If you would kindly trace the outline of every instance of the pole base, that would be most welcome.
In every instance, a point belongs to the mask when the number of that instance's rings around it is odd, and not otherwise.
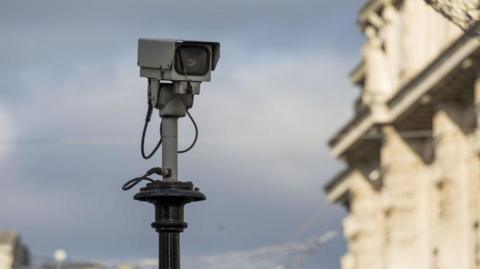
[[[205,200],[206,196],[196,188],[194,186],[192,182],[170,181],[161,181],[160,180],[148,184],[137,193],[133,198],[136,200],[152,203],[155,207],[155,222],[151,225],[158,232],[181,232],[187,227],[187,223],[184,220],[184,205],[190,203]]]

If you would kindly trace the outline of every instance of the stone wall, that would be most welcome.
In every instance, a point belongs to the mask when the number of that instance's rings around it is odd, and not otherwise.
[[[433,119],[433,136],[431,140],[425,139],[406,138],[393,126],[387,125],[382,128],[383,140],[381,156],[382,185],[377,189],[361,168],[362,164],[350,164],[356,169],[349,177],[351,197],[350,215],[344,220],[344,231],[349,244],[349,252],[342,260],[344,269],[373,269],[377,268],[394,269],[453,269],[480,269],[480,156],[474,146],[477,142],[478,127],[471,124],[472,115],[476,115],[474,108],[452,101],[445,101],[438,104]],[[433,147],[434,157],[431,162],[420,153],[429,151],[424,148]]]
[[[374,183],[368,175],[372,165],[364,160],[354,161],[345,156],[352,171],[348,176],[350,213],[344,221],[344,232],[348,242],[348,252],[342,259],[342,269],[480,269],[480,78],[471,86],[458,90],[473,94],[467,98],[453,98],[439,94],[431,102],[432,109],[431,122],[417,131],[423,132],[422,137],[409,137],[404,135],[406,130],[389,121],[386,103],[400,87],[414,77],[458,37],[462,32],[426,5],[423,0],[412,0],[396,1],[382,0],[383,7],[380,12],[368,16],[361,26],[367,37],[362,53],[364,61],[365,77],[361,101],[381,124],[379,128],[382,140],[379,156],[365,156],[380,160],[376,167],[381,173],[381,184]],[[426,136],[424,130],[432,133]]]

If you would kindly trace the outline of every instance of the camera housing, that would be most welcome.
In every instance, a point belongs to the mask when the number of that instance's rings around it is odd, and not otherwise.
[[[153,39],[141,38],[138,42],[138,65],[140,68],[140,76],[161,81],[169,81],[202,82],[211,80],[211,73],[215,68],[220,56],[220,44],[216,42],[190,41],[166,39]]]

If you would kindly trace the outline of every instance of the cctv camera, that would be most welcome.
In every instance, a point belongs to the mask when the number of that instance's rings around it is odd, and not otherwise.
[[[211,77],[211,73],[215,68],[220,56],[220,44],[216,42],[186,41],[180,40],[157,39],[139,39],[138,48],[138,64],[140,67],[140,76],[152,79],[164,81],[173,81],[176,88],[184,88],[188,84],[195,89],[199,87],[200,82],[205,81],[210,81]],[[177,89],[176,92],[182,92],[182,89]]]

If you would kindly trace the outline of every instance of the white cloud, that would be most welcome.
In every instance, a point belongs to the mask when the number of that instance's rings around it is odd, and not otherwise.
[[[183,179],[192,180],[206,192],[209,201],[188,208],[189,234],[183,238],[185,251],[201,255],[277,243],[298,226],[297,238],[309,232],[313,234],[339,222],[340,215],[322,199],[320,186],[335,167],[335,163],[328,155],[325,140],[348,117],[352,96],[346,75],[354,63],[350,61],[359,40],[353,17],[360,3],[337,1],[246,1],[252,3],[211,0],[207,3],[188,0],[169,3],[144,0],[147,5],[123,1],[111,1],[40,1],[0,1],[0,34],[5,42],[0,43],[0,85],[3,101],[8,102],[7,121],[0,118],[3,130],[9,120],[14,127],[12,133],[0,130],[0,138],[13,136],[17,140],[3,156],[8,165],[1,166],[0,226],[18,228],[34,253],[48,253],[61,246],[69,250],[73,257],[142,257],[155,250],[154,232],[148,228],[153,213],[150,206],[131,201],[131,193],[120,192],[120,183],[158,162],[158,158],[147,162],[139,157],[138,142],[145,111],[146,80],[138,77],[136,62],[136,39],[140,36],[172,37],[221,41],[222,57],[211,82],[202,85],[202,94],[195,99],[194,115],[200,126],[200,137],[196,149],[181,157],[180,168]],[[185,146],[193,136],[189,122],[182,121],[181,145]],[[308,232],[303,223],[313,215],[323,214],[323,220]],[[339,253],[325,258],[336,263]],[[151,127],[149,135],[153,140],[155,129]],[[182,21],[175,17],[184,13]],[[220,232],[216,225],[226,227]]]
[[[321,247],[336,237],[338,232],[330,230],[315,238],[307,240],[303,242],[294,242],[272,245],[265,245],[254,249],[233,251],[220,254],[204,256],[187,256],[182,262],[184,267],[195,269],[229,269],[233,268],[238,269],[275,269],[298,268],[316,252],[321,251]],[[125,263],[131,264],[136,267],[146,269],[158,267],[158,259],[154,258],[152,259],[145,259],[138,261],[131,261]],[[112,266],[123,263],[122,261],[107,261],[106,264]]]
[[[14,138],[14,126],[9,112],[6,107],[0,103],[0,166],[2,163],[2,159],[5,158],[11,149],[11,143],[13,142]]]
[[[202,210],[188,213],[192,226],[221,237],[211,224],[222,223],[234,231],[255,221],[257,228],[254,233],[265,233],[263,239],[248,239],[239,232],[236,240],[225,233],[222,245],[245,244],[253,240],[267,242],[278,235],[288,233],[292,228],[305,222],[314,210],[325,213],[325,203],[321,200],[320,187],[333,162],[327,154],[325,140],[349,114],[351,93],[345,75],[348,64],[345,59],[324,54],[299,55],[281,58],[259,55],[256,60],[247,64],[246,60],[224,57],[211,82],[203,84],[201,95],[196,97],[193,113],[200,126],[199,145],[191,152],[181,157],[180,170],[185,179],[192,180],[206,192],[210,199]],[[138,152],[130,146],[137,147],[146,106],[146,81],[138,77],[137,67],[130,61],[119,61],[106,70],[85,64],[75,69],[75,76],[69,74],[59,80],[55,75],[57,70],[44,70],[35,74],[25,87],[33,90],[15,106],[12,112],[20,138],[34,141],[38,140],[60,145],[26,145],[17,157],[15,167],[2,174],[11,173],[8,193],[0,197],[4,205],[0,211],[10,223],[36,224],[35,232],[59,238],[69,236],[78,240],[79,248],[89,245],[83,237],[88,234],[118,239],[118,231],[138,228],[142,221],[150,221],[150,208],[129,200],[130,196],[120,192],[121,181],[140,172],[153,163],[139,160]],[[78,225],[75,236],[62,228],[67,221],[51,226],[48,221],[59,215],[67,215],[72,211],[78,212],[69,220]],[[181,120],[181,145],[189,144],[192,134],[189,121]],[[101,228],[110,226],[112,219],[125,221],[116,229],[105,233]],[[228,215],[243,210],[248,211],[249,218]],[[18,197],[27,197],[13,207],[7,206]],[[146,228],[142,231],[142,238],[150,238],[151,231]],[[271,230],[271,219],[283,220]],[[93,144],[73,147],[64,142]],[[127,210],[129,216],[138,216],[138,220],[125,220]],[[95,222],[81,223],[84,218],[93,218]],[[43,217],[25,213],[34,210]],[[203,213],[213,217],[208,221],[204,220]],[[256,206],[260,209],[254,212],[246,208]],[[43,246],[49,244],[40,240],[35,244]],[[132,151],[121,150],[127,143]],[[105,212],[110,212],[111,219],[104,218]],[[197,242],[207,239],[198,234]],[[152,125],[150,136],[156,135]],[[117,144],[103,148],[102,144]],[[91,206],[101,202],[101,207]]]
[[[328,159],[326,140],[350,114],[351,88],[345,78],[346,59],[339,56],[323,54],[286,55],[282,58],[260,57],[253,61],[238,60],[233,67],[228,58],[223,60],[225,66],[219,65],[219,70],[214,72],[212,82],[204,83],[201,95],[196,96],[193,113],[200,127],[198,149],[186,155],[186,158],[199,158],[203,164],[206,154],[218,164],[231,167],[231,173],[245,176],[246,180],[252,180],[265,189],[276,188],[286,193],[293,188],[299,190],[311,189],[312,178],[316,172],[311,169]],[[28,140],[45,139],[54,143],[81,144],[137,144],[145,113],[146,81],[138,76],[137,67],[129,62],[118,62],[109,70],[101,72],[93,67],[85,66],[78,68],[76,77],[70,77],[51,90],[55,80],[54,76],[45,76],[35,82],[36,91],[17,108],[23,112],[16,120],[21,123],[21,135]],[[181,148],[190,143],[193,131],[189,122],[184,118],[181,122]],[[149,137],[158,137],[156,122],[151,125]],[[181,170],[189,169],[182,165]]]
[[[248,65],[240,63],[227,74],[212,82],[197,99],[201,99],[195,109],[201,124],[202,135],[200,143],[208,143],[207,147],[228,152],[240,160],[257,160],[256,169],[265,169],[270,171],[270,178],[287,190],[292,187],[311,184],[311,179],[306,175],[312,175],[311,163],[322,163],[322,158],[326,159],[326,141],[351,113],[352,88],[345,77],[347,62],[341,56],[318,54],[320,55],[287,55],[283,58],[264,58]]]

